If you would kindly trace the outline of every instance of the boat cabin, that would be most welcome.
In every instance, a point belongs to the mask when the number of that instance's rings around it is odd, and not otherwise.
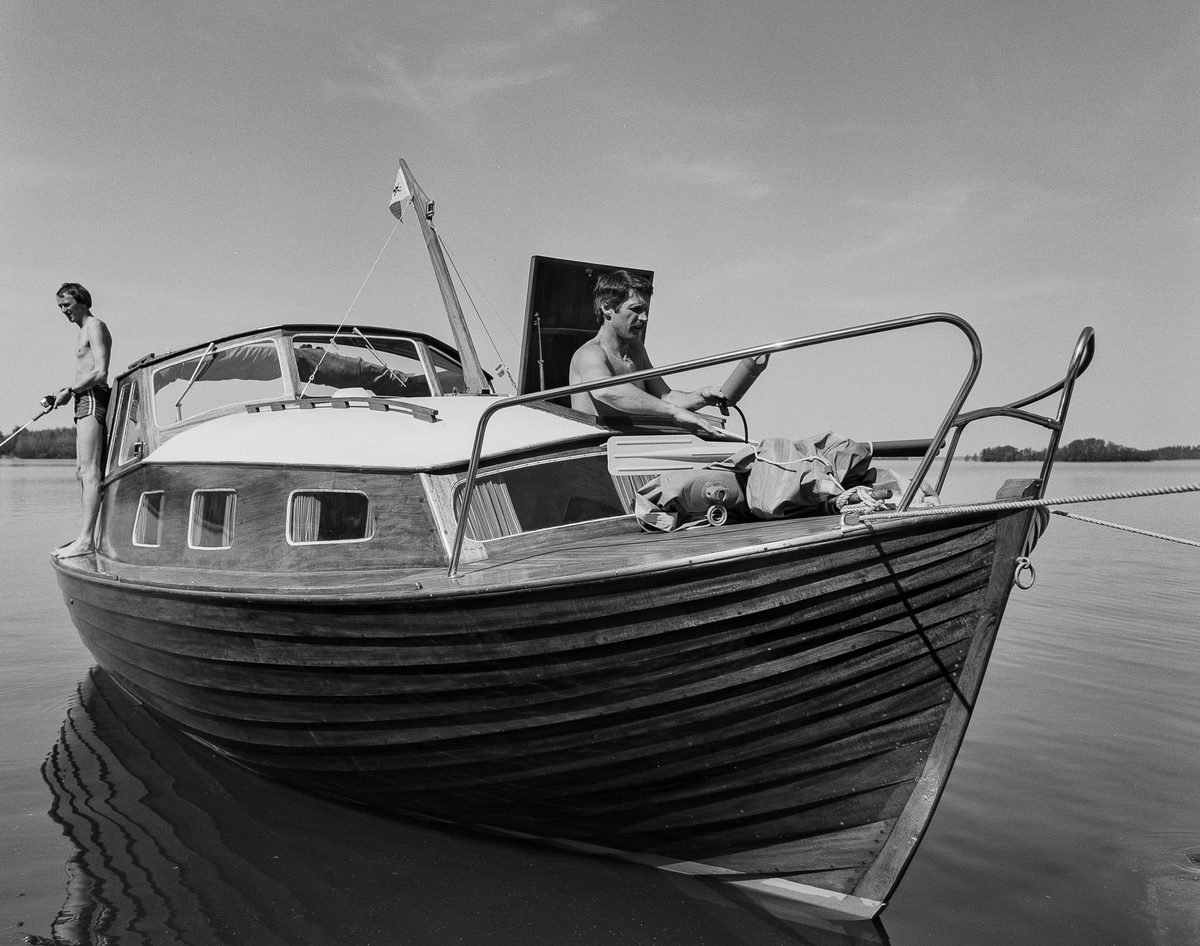
[[[462,488],[477,420],[494,396],[462,397],[463,374],[456,350],[424,334],[369,327],[286,325],[245,333],[136,363],[117,380],[100,528],[100,552],[116,561],[139,565],[258,572],[308,572],[325,569],[445,566],[462,505]],[[640,478],[609,475],[603,445],[610,432],[594,418],[550,405],[532,405],[502,413],[490,430],[465,533],[463,561],[486,559],[489,543],[584,522],[629,519]]]

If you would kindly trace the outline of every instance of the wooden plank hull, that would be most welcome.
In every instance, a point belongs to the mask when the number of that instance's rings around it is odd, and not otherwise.
[[[759,548],[686,568],[650,568],[632,577],[575,580],[433,597],[257,597],[187,591],[121,581],[59,564],[58,576],[74,622],[99,663],[137,698],[191,735],[255,770],[327,794],[382,808],[601,851],[819,904],[846,915],[871,916],[883,907],[927,824],[969,720],[1033,513],[1023,510],[906,523],[821,543]]]
[[[834,922],[787,901],[747,896],[744,891],[657,872],[634,878],[626,871],[571,863],[562,857],[531,858],[523,846],[506,847],[435,829],[291,794],[277,800],[271,786],[173,733],[135,705],[104,671],[96,669],[83,681],[41,771],[53,798],[49,813],[72,846],[66,860],[66,900],[49,928],[54,943],[176,942],[185,930],[188,946],[224,946],[235,929],[240,941],[260,945],[378,942],[384,931],[437,927],[440,941],[495,940],[498,910],[508,911],[512,936],[523,942],[571,942],[584,930],[605,929],[608,941],[641,941],[645,929],[672,929],[676,920],[693,929],[697,912],[719,929],[736,930],[735,942],[875,946],[888,939],[876,921]],[[550,915],[529,916],[542,905],[554,905]],[[336,878],[337,896],[330,897],[330,877]],[[288,851],[281,874],[280,850]]]

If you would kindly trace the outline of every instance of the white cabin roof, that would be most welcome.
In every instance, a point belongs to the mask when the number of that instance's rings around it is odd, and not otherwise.
[[[411,471],[435,469],[469,462],[479,416],[497,397],[463,397],[415,398],[408,402],[437,411],[437,421],[432,423],[398,410],[381,411],[368,409],[364,400],[342,409],[325,406],[220,416],[175,435],[146,458],[147,463],[213,463],[320,466],[392,469]],[[483,452],[485,458],[541,447],[595,439],[601,431],[591,425],[523,405],[498,411],[489,422]]]

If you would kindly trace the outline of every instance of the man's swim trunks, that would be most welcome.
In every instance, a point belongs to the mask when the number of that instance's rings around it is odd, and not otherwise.
[[[77,424],[82,417],[95,416],[102,426],[106,426],[106,420],[111,394],[111,388],[98,385],[74,395],[75,399],[74,419]]]

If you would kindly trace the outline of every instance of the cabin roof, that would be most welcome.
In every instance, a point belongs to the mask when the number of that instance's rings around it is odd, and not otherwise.
[[[152,353],[135,360],[118,376],[118,380],[136,370],[194,351],[202,351],[212,344],[219,346],[238,339],[273,335],[279,332],[286,335],[312,333],[352,333],[356,328],[365,334],[372,335],[415,339],[447,354],[457,362],[461,363],[460,355],[455,347],[435,337],[421,332],[360,324],[340,325],[333,323],[282,323],[234,333],[161,353]]]
[[[408,402],[436,412],[436,420],[429,422],[402,410],[369,410],[366,400],[341,408],[330,406],[237,413],[220,416],[178,433],[147,456],[146,463],[262,464],[284,466],[329,466],[347,468],[417,471],[464,467],[469,463],[477,424],[482,411],[498,399],[492,396],[414,398]],[[482,457],[492,459],[541,448],[591,444],[604,440],[609,432],[591,423],[554,412],[521,405],[497,412],[488,425]]]

